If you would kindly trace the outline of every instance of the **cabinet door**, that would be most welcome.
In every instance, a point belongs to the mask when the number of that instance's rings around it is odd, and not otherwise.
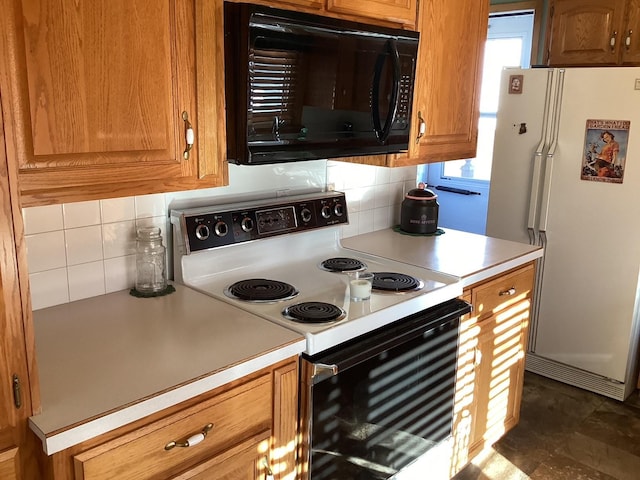
[[[507,431],[514,427],[519,419],[520,403],[524,374],[524,348],[523,317],[515,316],[504,321],[492,319],[482,323],[475,354],[476,366],[474,395],[476,400],[469,444],[469,458],[472,458],[487,445],[494,443]]]
[[[398,164],[412,164],[475,157],[479,115],[479,99],[484,48],[488,25],[489,0],[427,0],[421,8],[419,19],[420,41],[412,124],[414,142],[410,142],[410,149],[407,161],[398,158]],[[421,124],[424,124],[424,134],[418,139]]]
[[[142,0],[105,0],[40,2],[35,0],[0,0],[3,13],[0,25],[4,33],[0,47],[7,75],[0,76],[1,86],[7,93],[3,107],[11,118],[12,157],[18,162],[24,206],[47,203],[166,191],[184,179],[190,180],[211,174],[220,176],[221,171],[198,171],[197,148],[185,160],[187,121],[197,126],[195,71],[195,7],[204,1],[181,2]],[[217,34],[215,27],[202,41],[213,44]],[[217,88],[218,77],[207,78],[207,89]],[[209,59],[214,65],[222,50],[210,52]],[[207,3],[212,20],[216,7],[220,1]]]
[[[269,439],[269,431],[262,435],[246,441],[211,459],[190,469],[182,474],[170,480],[256,480],[266,478],[268,461],[265,453]]]
[[[627,65],[640,65],[640,0],[628,0],[626,28],[621,33],[621,44],[620,48],[622,52],[621,63]]]
[[[598,0],[555,0],[551,6],[550,22],[548,26],[548,65],[553,66],[576,65],[615,65],[618,61],[619,52],[625,36],[622,30],[626,0],[612,0],[605,2]]]
[[[40,478],[38,463],[34,461],[30,451],[34,446],[29,441],[27,420],[38,406],[38,396],[36,391],[32,392],[30,382],[37,386],[37,378],[34,361],[34,345],[31,324],[31,311],[27,278],[26,247],[24,240],[21,212],[17,192],[17,179],[14,170],[9,168],[6,155],[2,115],[0,110],[0,226],[0,299],[0,479]]]
[[[378,20],[385,20],[410,26],[414,26],[416,22],[417,4],[415,0],[327,0],[327,10],[332,12],[352,15],[371,18]]]

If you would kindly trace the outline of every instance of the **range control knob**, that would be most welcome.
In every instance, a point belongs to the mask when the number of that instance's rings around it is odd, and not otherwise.
[[[214,228],[214,232],[218,237],[222,237],[226,236],[228,232],[228,228],[227,224],[223,221],[219,221],[215,224]]]
[[[321,212],[322,217],[326,219],[329,219],[331,215],[331,209],[330,207],[325,205],[325,206],[322,207]]]
[[[310,210],[306,207],[301,210],[301,217],[303,221],[303,222],[307,223],[311,220],[312,216],[311,210]]]
[[[339,217],[343,216],[344,214],[344,206],[340,203],[336,203],[334,207],[334,214]]]
[[[253,219],[249,217],[246,217],[242,219],[241,223],[241,227],[244,232],[249,232],[253,230],[254,228],[254,223]]]
[[[204,224],[200,224],[196,227],[195,232],[196,238],[200,240],[204,240],[208,239],[210,234],[210,230],[208,226]]]

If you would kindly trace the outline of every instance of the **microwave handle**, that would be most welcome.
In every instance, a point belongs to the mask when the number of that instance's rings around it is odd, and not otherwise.
[[[385,142],[389,136],[393,122],[396,116],[398,106],[400,83],[400,59],[395,40],[389,39],[386,45],[389,50],[393,63],[393,88],[389,104],[389,111],[383,128],[380,121],[379,101],[382,70],[386,56],[381,54],[378,58],[375,69],[373,82],[372,97],[372,112],[375,134],[380,142]]]

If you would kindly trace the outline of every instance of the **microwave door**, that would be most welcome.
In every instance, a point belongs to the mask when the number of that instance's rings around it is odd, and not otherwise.
[[[384,143],[388,138],[397,113],[400,87],[400,60],[398,50],[394,39],[389,39],[385,45],[385,49],[388,53],[383,52],[378,57],[375,68],[373,79],[371,108],[374,131],[379,142]],[[387,114],[384,125],[381,124],[381,116],[380,112],[381,94],[383,71],[385,64],[390,57],[393,77],[392,82],[392,90],[389,99]]]

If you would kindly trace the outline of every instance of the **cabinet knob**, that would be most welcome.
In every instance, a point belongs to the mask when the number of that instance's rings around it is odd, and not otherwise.
[[[209,431],[213,429],[214,426],[211,422],[203,427],[202,431],[189,437],[185,440],[177,441],[171,441],[166,444],[164,448],[166,450],[170,450],[176,447],[186,448],[197,445],[203,441],[206,437]]]
[[[628,51],[630,49],[631,41],[631,36],[633,32],[634,31],[630,29],[625,39],[625,46]]]
[[[610,45],[611,51],[614,51],[616,44],[617,35],[617,31],[614,31],[611,37],[610,38]]]

